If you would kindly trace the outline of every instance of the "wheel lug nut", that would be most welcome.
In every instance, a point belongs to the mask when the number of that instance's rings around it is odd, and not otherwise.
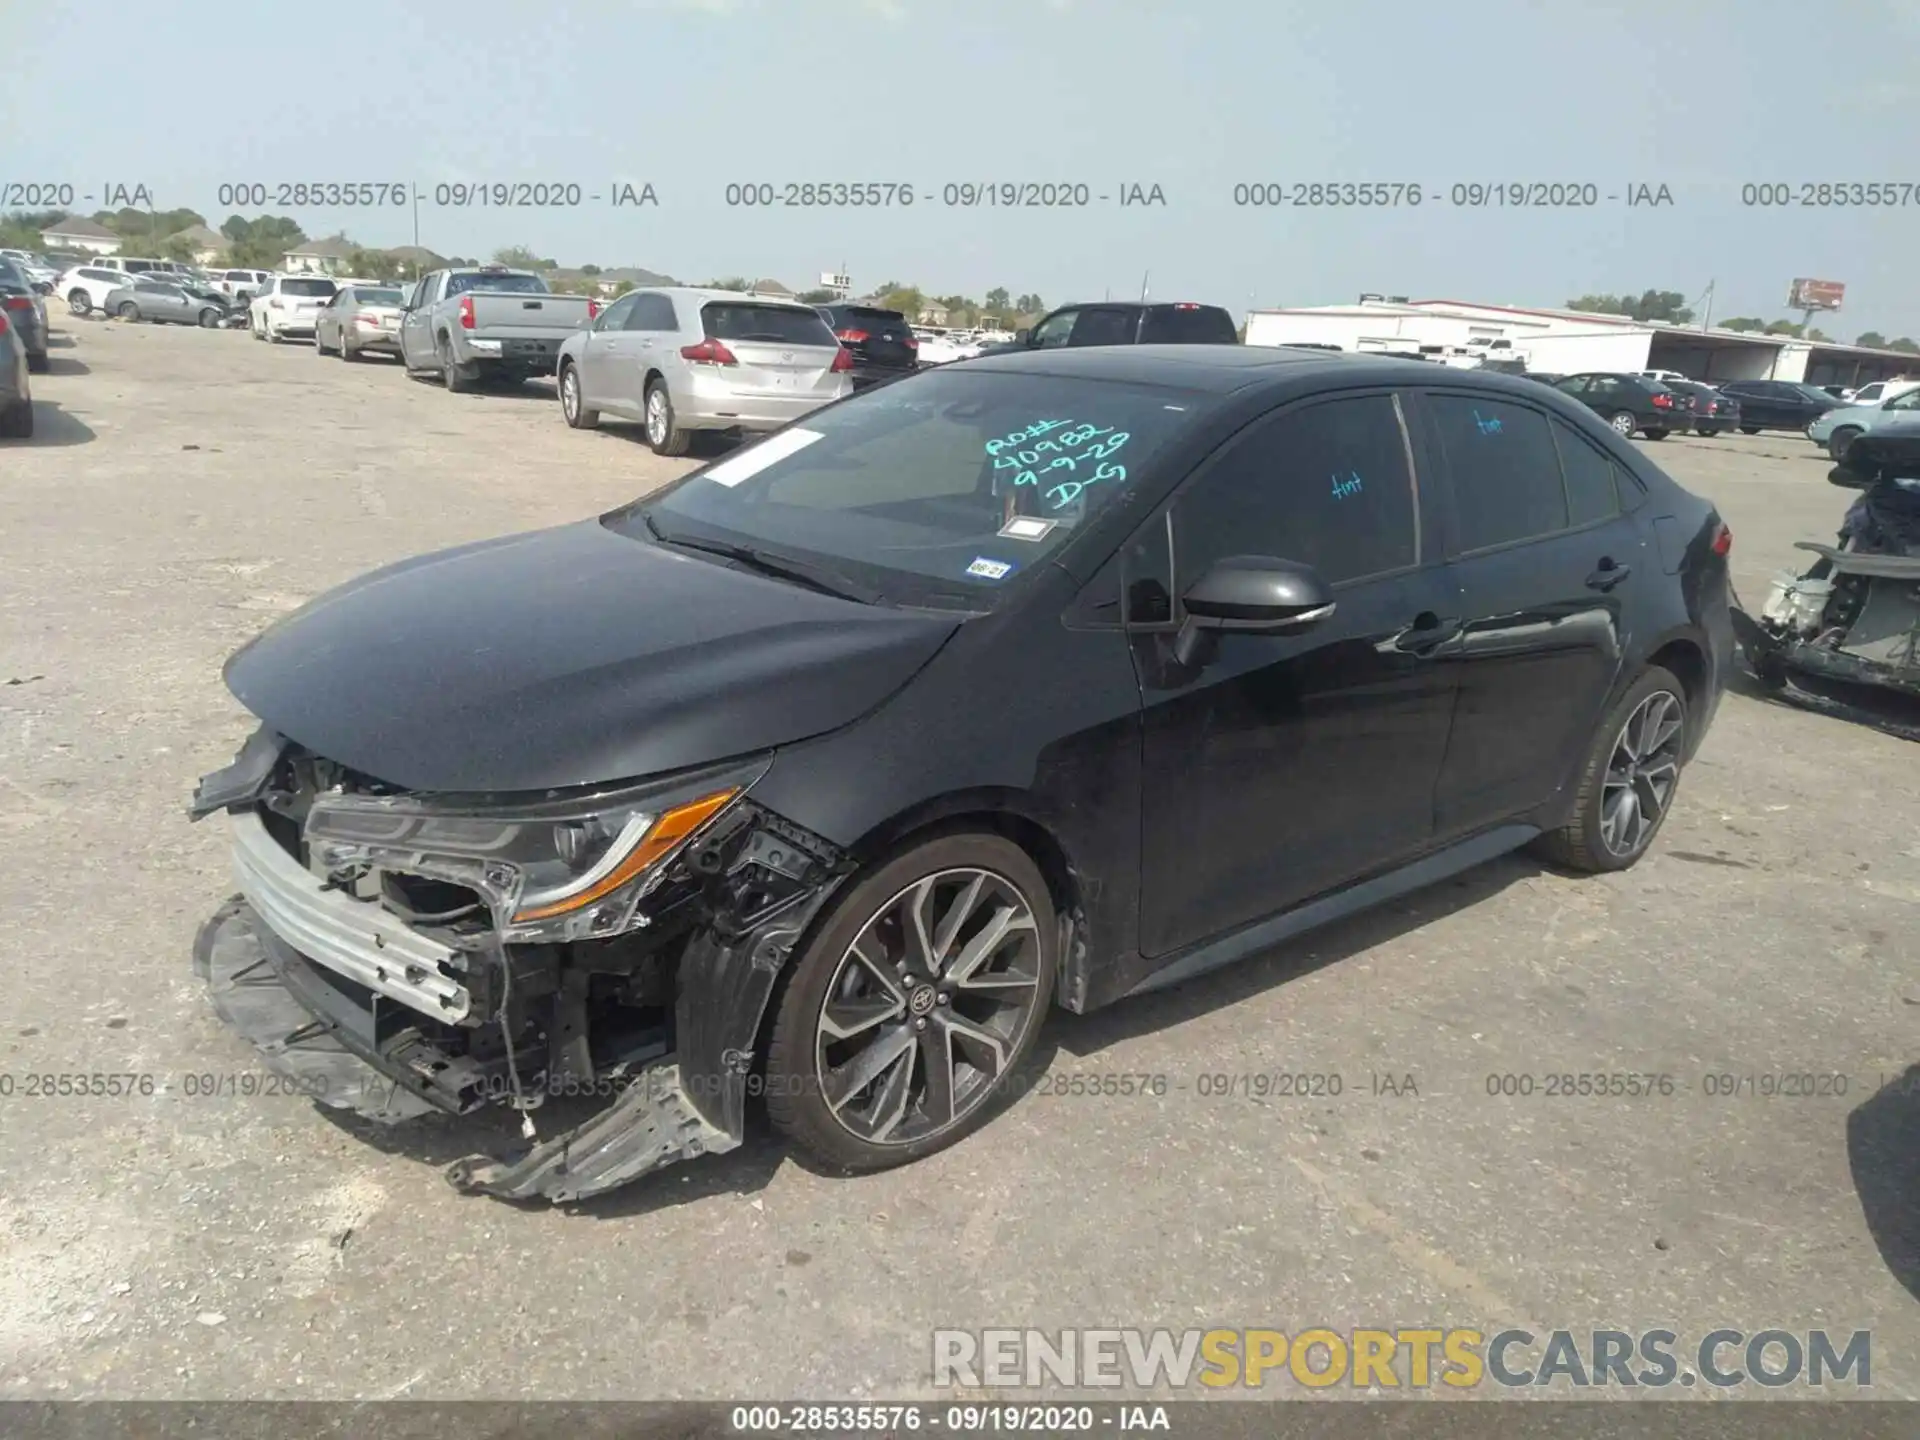
[[[914,1027],[916,1031],[924,1031],[927,1027],[927,1020],[923,1017],[915,1020]]]
[[[943,991],[936,995],[936,1004],[943,1005],[949,1003],[949,997],[947,993]]]

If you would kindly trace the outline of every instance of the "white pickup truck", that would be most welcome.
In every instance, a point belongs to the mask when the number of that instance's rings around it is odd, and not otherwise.
[[[554,371],[561,343],[596,317],[600,304],[587,297],[554,294],[538,273],[499,266],[443,269],[425,274],[409,292],[399,333],[400,356],[409,372],[436,372],[449,391],[464,392],[489,379],[512,384]]]

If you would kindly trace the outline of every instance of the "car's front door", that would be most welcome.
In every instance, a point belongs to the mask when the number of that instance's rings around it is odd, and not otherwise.
[[[1074,347],[1121,345],[1134,343],[1140,312],[1133,307],[1101,305],[1091,305],[1082,310],[1072,330],[1069,344]]]
[[[1543,409],[1487,392],[1458,393],[1436,387],[1415,396],[1447,483],[1455,613],[1465,620],[1460,636],[1441,652],[1457,691],[1452,730],[1435,797],[1437,835],[1442,841],[1524,816],[1568,784],[1601,716],[1622,662],[1633,595],[1656,563],[1629,511],[1638,486],[1598,444]]]
[[[1165,586],[1166,624],[1135,627],[1132,643],[1144,695],[1144,755],[1141,950],[1153,957],[1223,934],[1424,849],[1432,840],[1432,795],[1446,743],[1452,699],[1449,672],[1431,657],[1451,624],[1441,570],[1423,563],[1421,502],[1399,404],[1390,392],[1375,391],[1305,402],[1256,420],[1207,460],[1170,501],[1170,577]],[[1335,590],[1335,612],[1310,630],[1288,635],[1221,633],[1194,664],[1179,664],[1173,643],[1184,614],[1177,597],[1218,560],[1245,554],[1313,565]],[[1128,594],[1156,602],[1156,584],[1129,576]]]
[[[1082,312],[1077,306],[1060,310],[1046,317],[1033,328],[1028,339],[1028,348],[1060,348],[1069,345],[1077,319]]]
[[[410,366],[420,365],[434,355],[428,312],[440,272],[431,272],[416,284],[403,317],[400,332],[403,361]]]
[[[583,401],[593,408],[630,409],[631,402],[624,393],[621,373],[626,357],[629,338],[624,328],[636,298],[630,294],[616,300],[593,321],[583,342],[579,357],[579,378]]]

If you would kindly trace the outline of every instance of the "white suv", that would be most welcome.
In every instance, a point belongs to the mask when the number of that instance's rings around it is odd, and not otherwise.
[[[237,303],[247,303],[262,290],[272,277],[272,272],[258,269],[229,269],[218,274],[212,281],[212,287]]]
[[[249,308],[250,328],[255,338],[275,343],[286,337],[312,338],[318,313],[337,292],[338,284],[329,277],[312,275],[272,275],[251,301]]]
[[[55,280],[55,293],[67,301],[72,314],[82,316],[105,308],[106,297],[114,290],[126,287],[133,282],[128,272],[103,265],[89,264],[71,268]]]
[[[1910,391],[1920,387],[1920,380],[1908,379],[1894,379],[1872,382],[1853,391],[1838,403],[1849,406],[1861,406],[1882,404]]]

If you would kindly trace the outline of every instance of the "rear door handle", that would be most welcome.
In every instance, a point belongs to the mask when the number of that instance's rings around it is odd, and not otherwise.
[[[1392,643],[1396,650],[1420,656],[1429,655],[1442,645],[1460,635],[1464,628],[1464,622],[1456,617],[1440,617],[1432,612],[1422,612],[1410,625],[1395,636]]]
[[[1586,579],[1585,583],[1590,588],[1604,592],[1609,591],[1631,575],[1631,566],[1615,564],[1610,558],[1603,558],[1597,567]]]

